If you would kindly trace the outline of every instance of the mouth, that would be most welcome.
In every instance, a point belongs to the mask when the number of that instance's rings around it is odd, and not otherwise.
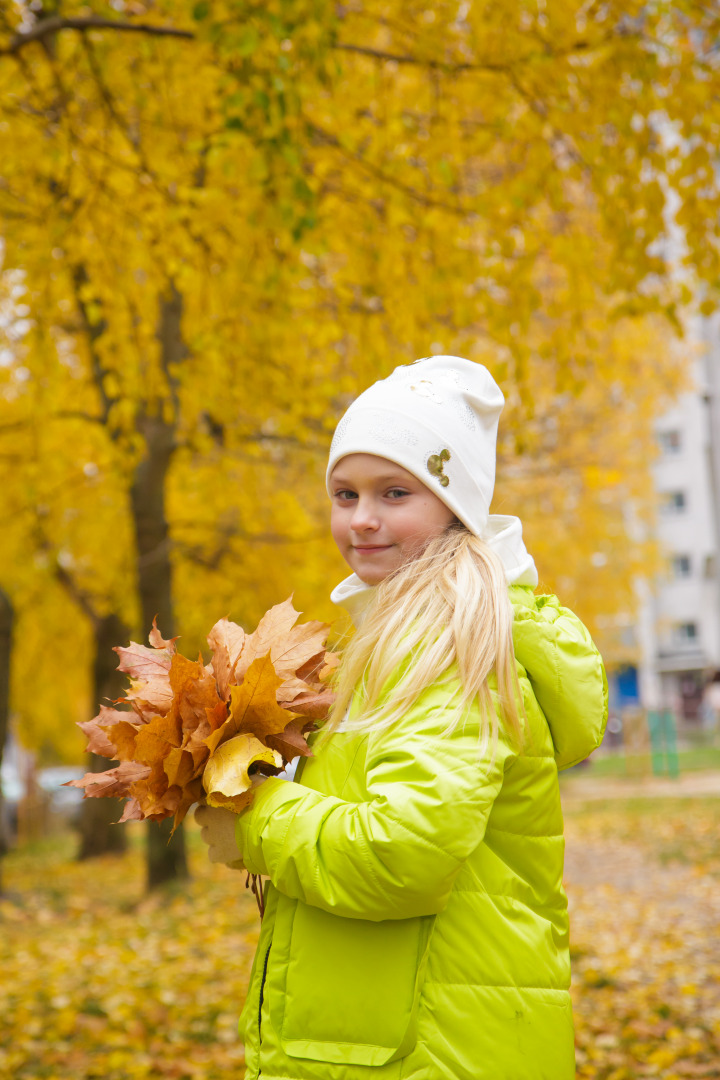
[[[363,554],[367,554],[384,551],[389,549],[392,545],[353,545],[353,550]]]

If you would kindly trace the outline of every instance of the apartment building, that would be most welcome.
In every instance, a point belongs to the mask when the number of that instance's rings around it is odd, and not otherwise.
[[[700,322],[696,335],[706,346],[706,354],[697,362],[693,390],[682,395],[673,409],[660,418],[655,426],[660,455],[652,471],[659,500],[657,535],[665,561],[665,571],[658,581],[641,585],[642,602],[636,629],[640,658],[637,671],[638,700],[646,709],[670,708],[682,723],[702,723],[704,715],[703,698],[708,681],[720,670],[720,582],[718,553],[720,526],[720,318]]]

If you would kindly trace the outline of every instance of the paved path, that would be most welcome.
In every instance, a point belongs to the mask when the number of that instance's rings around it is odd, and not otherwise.
[[[659,798],[720,797],[720,770],[687,772],[674,779],[650,776],[646,777],[608,778],[593,777],[591,765],[586,771],[579,770],[561,780],[562,802],[578,802],[614,799],[645,798]]]

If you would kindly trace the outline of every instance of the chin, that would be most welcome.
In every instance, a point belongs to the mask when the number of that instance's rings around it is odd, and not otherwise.
[[[382,582],[392,571],[391,569],[381,569],[376,567],[372,568],[366,567],[358,567],[352,566],[353,572],[366,584],[372,586],[376,585]]]
[[[383,573],[376,572],[374,573],[359,573],[356,571],[358,577],[366,584],[372,586],[378,585],[387,577],[389,572]]]

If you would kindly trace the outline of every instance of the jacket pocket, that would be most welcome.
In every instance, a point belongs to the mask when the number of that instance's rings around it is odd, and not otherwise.
[[[417,1009],[435,916],[377,922],[341,917],[298,902],[292,923],[288,953],[286,989],[277,1026],[284,1052],[290,1057],[337,1063],[380,1066],[404,1056],[415,1046]]]

